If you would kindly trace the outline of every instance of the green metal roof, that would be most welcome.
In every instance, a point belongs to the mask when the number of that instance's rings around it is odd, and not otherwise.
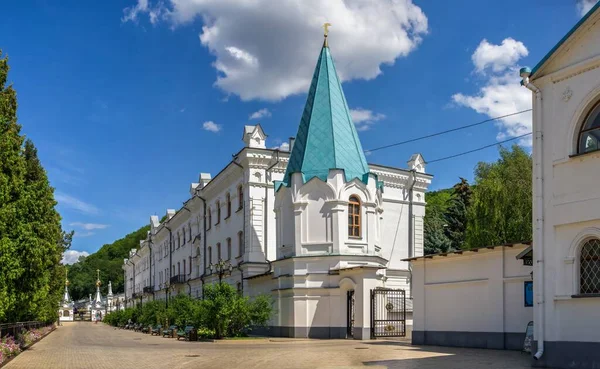
[[[561,40],[557,43],[531,71],[531,78],[533,79],[536,73],[546,62],[558,49],[559,47],[563,45],[578,28],[600,7],[600,2],[597,2],[575,25]]]
[[[305,182],[317,177],[325,182],[330,169],[343,169],[347,181],[357,178],[366,183],[368,179],[369,168],[349,110],[335,66],[328,47],[324,46],[321,51],[313,76],[304,110],[289,161],[283,183],[276,184],[276,190],[283,184],[289,186],[291,182],[291,175],[298,172],[302,173]]]

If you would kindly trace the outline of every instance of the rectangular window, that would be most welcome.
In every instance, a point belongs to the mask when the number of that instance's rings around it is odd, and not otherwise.
[[[238,232],[238,243],[239,255],[240,257],[244,255],[245,251],[245,247],[244,243],[243,232],[239,231],[241,232]]]
[[[227,206],[227,217],[228,219],[231,215],[231,197],[229,193],[228,192],[226,196]]]
[[[227,260],[230,260],[231,258],[231,238],[227,238]]]
[[[218,263],[221,259],[221,244],[219,243],[217,243],[217,261]]]
[[[238,210],[242,209],[244,205],[244,198],[243,187],[241,184],[238,188]]]
[[[221,219],[221,206],[220,201],[217,201],[216,205],[217,207],[217,219],[216,224],[219,224]]]

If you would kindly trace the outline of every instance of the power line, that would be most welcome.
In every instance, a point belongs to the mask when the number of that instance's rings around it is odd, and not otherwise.
[[[505,115],[487,119],[479,122],[439,132],[415,138],[375,148],[368,150],[363,150],[366,152],[371,152],[380,150],[401,145],[425,139],[456,131],[465,129],[486,123],[509,117],[531,111],[533,110],[531,109],[524,110]]]
[[[480,151],[484,149],[496,146],[501,144],[504,143],[515,140],[532,134],[532,132],[531,132],[518,136],[502,141],[498,142],[478,148],[457,154],[425,162],[428,164],[445,160],[472,153],[475,152]]]

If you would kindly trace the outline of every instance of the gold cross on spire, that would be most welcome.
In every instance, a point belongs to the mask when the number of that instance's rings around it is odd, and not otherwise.
[[[327,22],[323,24],[324,32],[324,47],[328,47],[327,36],[328,38],[328,29],[331,25],[331,24]]]

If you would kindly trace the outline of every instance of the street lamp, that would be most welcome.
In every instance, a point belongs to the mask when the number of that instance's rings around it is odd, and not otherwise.
[[[217,274],[218,272],[219,279],[219,283],[221,283],[223,276],[230,276],[232,273],[233,267],[230,261],[223,261],[222,259],[218,259],[220,260],[215,264],[210,263],[209,268],[212,275],[213,271],[214,270]]]

